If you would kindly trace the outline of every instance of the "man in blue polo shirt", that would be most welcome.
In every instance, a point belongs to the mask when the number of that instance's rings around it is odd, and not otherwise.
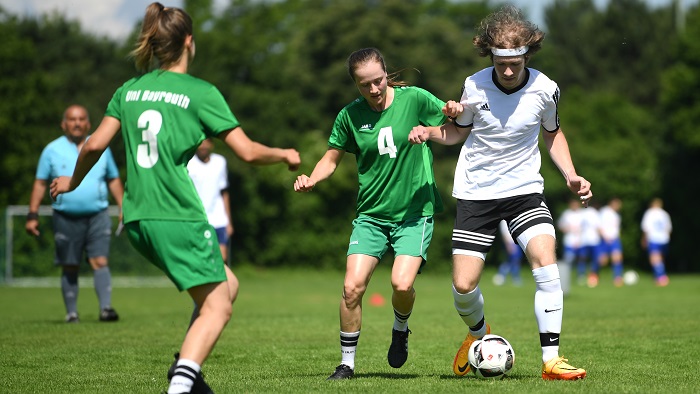
[[[111,276],[108,264],[108,259],[111,236],[111,220],[108,213],[108,190],[117,204],[121,208],[124,189],[111,151],[107,149],[77,189],[72,192],[61,195],[52,203],[55,246],[55,264],[62,266],[61,287],[67,313],[66,322],[75,323],[79,321],[77,307],[79,265],[85,252],[88,261],[94,271],[94,285],[100,304],[99,321],[118,321],[118,315],[111,305]],[[48,144],[41,153],[29,205],[29,211],[26,223],[26,231],[33,236],[39,236],[38,209],[46,193],[48,182],[59,176],[72,176],[79,152],[86,140],[91,126],[87,110],[80,105],[72,105],[65,110],[61,126],[65,134]]]

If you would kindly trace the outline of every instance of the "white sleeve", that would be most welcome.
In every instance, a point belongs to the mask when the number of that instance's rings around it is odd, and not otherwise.
[[[473,108],[469,104],[469,99],[471,96],[468,87],[468,79],[466,79],[462,89],[462,93],[460,101],[464,108],[463,112],[455,119],[455,125],[462,127],[468,127],[472,125],[474,116]]]
[[[545,104],[545,108],[542,115],[542,121],[541,123],[544,129],[549,132],[553,132],[559,129],[558,104],[560,93],[558,86],[552,82],[554,86],[553,92],[547,94]]]

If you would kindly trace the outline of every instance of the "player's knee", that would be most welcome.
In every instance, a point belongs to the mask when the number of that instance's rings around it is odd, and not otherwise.
[[[414,292],[413,285],[413,281],[405,280],[399,280],[397,281],[392,281],[393,292],[399,296],[410,296]]]
[[[456,291],[461,294],[466,294],[471,292],[475,290],[478,285],[478,279],[461,278],[460,280],[453,282],[453,286]]]
[[[366,290],[366,286],[352,283],[345,283],[343,294],[343,299],[347,307],[351,308],[358,305],[361,301],[364,294]]]
[[[108,261],[106,257],[96,257],[94,258],[89,258],[88,261],[94,271],[108,266]]]

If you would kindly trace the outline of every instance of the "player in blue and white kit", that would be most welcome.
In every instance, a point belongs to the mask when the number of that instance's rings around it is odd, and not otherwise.
[[[649,259],[657,286],[667,286],[670,278],[666,275],[664,259],[667,252],[672,230],[672,223],[669,215],[663,208],[663,201],[659,198],[655,198],[651,202],[642,219],[641,227],[644,233],[643,244],[648,249]]]
[[[581,211],[581,244],[579,252],[577,266],[579,284],[587,283],[588,287],[596,287],[598,283],[599,260],[601,252],[600,219],[598,210],[594,206],[590,206],[586,209]],[[586,277],[587,267],[589,268],[587,280]]]
[[[538,145],[540,130],[550,155],[564,177],[568,187],[585,205],[592,196],[589,182],[576,173],[564,134],[560,128],[558,114],[559,90],[557,84],[540,72],[526,67],[530,57],[540,49],[545,34],[525,19],[517,8],[507,5],[483,20],[473,41],[481,57],[489,56],[494,65],[469,76],[464,82],[460,103],[447,102],[445,110],[461,104],[463,111],[454,121],[436,127],[416,126],[408,137],[412,143],[422,143],[429,140],[448,145],[464,142],[457,164],[452,195],[457,199],[457,214],[452,238],[453,258],[453,294],[455,308],[470,330],[453,362],[453,372],[461,376],[469,372],[468,349],[473,342],[491,331],[484,318],[484,299],[478,285],[486,255],[495,240],[499,222],[506,219],[512,236],[528,256],[536,286],[534,306],[542,352],[542,379],[574,380],[584,378],[587,371],[571,366],[558,352],[563,313],[563,294],[555,255],[556,243],[553,219],[544,199],[544,182],[539,172],[541,157]]]
[[[602,246],[601,262],[601,266],[610,262],[613,273],[613,282],[615,286],[619,287],[623,285],[623,255],[622,246],[620,238],[621,218],[619,213],[622,203],[620,199],[615,197],[610,200],[607,205],[599,210],[600,220],[601,248]]]
[[[499,230],[503,243],[505,249],[507,253],[507,260],[503,262],[499,265],[498,272],[493,279],[494,284],[499,286],[504,284],[507,276],[510,275],[512,283],[517,286],[521,286],[522,282],[520,275],[520,269],[521,263],[524,257],[524,253],[517,243],[513,239],[508,228],[508,223],[503,219],[499,224]]]
[[[575,199],[570,199],[568,207],[560,216],[557,222],[558,229],[563,232],[563,238],[562,242],[564,251],[562,256],[565,263],[572,265],[576,262],[579,254],[579,250],[581,246],[581,223],[582,219],[581,215],[580,202]]]

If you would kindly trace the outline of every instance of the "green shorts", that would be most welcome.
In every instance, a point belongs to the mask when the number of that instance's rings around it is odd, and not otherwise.
[[[427,262],[427,250],[431,242],[434,225],[432,216],[412,218],[401,222],[389,222],[372,218],[368,216],[360,216],[353,221],[353,229],[350,239],[347,255],[356,254],[363,254],[373,256],[381,259],[391,246],[394,251],[395,256],[405,255],[423,258],[423,262]]]
[[[125,227],[130,243],[145,257],[164,272],[173,282],[180,291],[186,290],[203,284],[223,282],[227,279],[222,258],[214,228],[206,222],[153,220],[143,220],[127,223]]]

